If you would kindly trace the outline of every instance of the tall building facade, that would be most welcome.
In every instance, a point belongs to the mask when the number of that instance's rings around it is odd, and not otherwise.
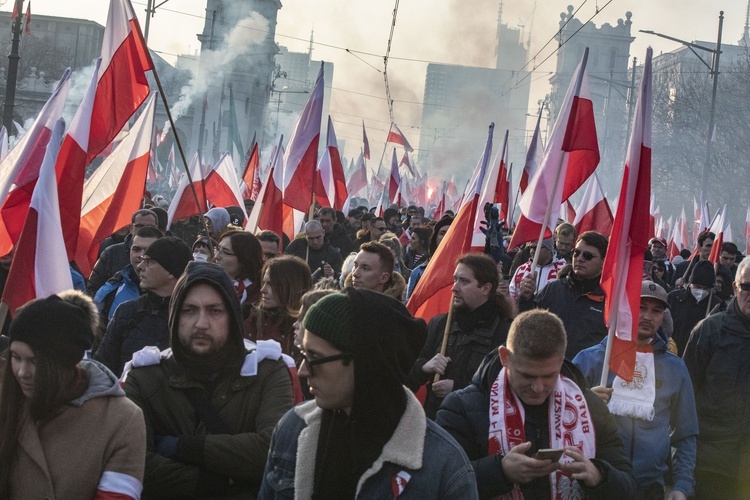
[[[191,150],[202,149],[204,161],[211,161],[217,153],[227,150],[227,137],[230,132],[230,105],[233,104],[237,121],[237,133],[245,149],[249,147],[252,138],[262,136],[271,88],[274,68],[274,56],[279,51],[275,41],[275,30],[278,11],[282,6],[280,0],[207,0],[204,30],[197,36],[201,44],[198,78],[207,82],[205,93],[193,100],[193,123],[191,137]],[[216,61],[226,57],[230,62],[225,65],[218,66]],[[244,156],[235,151],[235,163],[239,163]],[[230,104],[230,87],[233,100]]]
[[[630,73],[628,69],[631,42],[635,39],[631,36],[632,14],[626,11],[625,20],[619,18],[615,26],[606,23],[598,27],[590,22],[584,26],[582,21],[573,16],[574,7],[569,5],[566,12],[560,13],[560,40],[563,44],[558,51],[556,73],[550,78],[551,90],[549,107],[548,134],[553,126],[574,73],[582,58],[585,48],[589,48],[587,67],[590,92],[593,104],[601,157],[599,177],[609,195],[615,197],[619,189],[627,139],[629,90],[631,85]]]
[[[530,80],[528,72],[519,70],[526,64],[528,48],[521,40],[522,34],[521,29],[509,27],[502,19],[502,0],[499,8],[496,45],[495,68],[487,68],[429,63],[426,74],[418,153],[418,163],[421,169],[427,169],[433,177],[448,179],[454,171],[461,180],[467,180],[483,149],[490,123],[495,122],[495,152],[502,148],[502,140],[505,130],[509,129],[509,148],[511,161],[522,164],[525,153],[527,111],[529,98]],[[408,130],[402,129],[408,135]]]

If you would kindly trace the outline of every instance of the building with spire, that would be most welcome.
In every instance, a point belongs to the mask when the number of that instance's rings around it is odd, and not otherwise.
[[[207,0],[204,30],[197,35],[201,45],[198,77],[201,82],[205,82],[205,92],[193,101],[193,119],[191,137],[191,150],[202,149],[204,162],[211,163],[220,152],[227,151],[228,135],[238,138],[234,153],[235,162],[243,160],[245,153],[237,151],[240,142],[245,150],[249,148],[252,138],[262,136],[273,79],[274,57],[279,49],[275,42],[275,30],[278,11],[282,6],[280,0]],[[236,129],[229,109],[233,108],[236,119]]]
[[[428,170],[432,176],[448,178],[455,172],[467,179],[483,149],[490,123],[495,122],[495,152],[501,148],[505,129],[509,130],[509,148],[511,161],[518,165],[522,164],[525,156],[526,138],[526,119],[530,88],[530,73],[522,70],[526,63],[528,55],[528,46],[522,41],[522,29],[510,27],[503,19],[503,4],[501,0],[498,9],[494,67],[476,67],[431,63],[427,65],[418,151],[418,165],[421,170]],[[405,134],[409,137],[409,131],[400,124]]]

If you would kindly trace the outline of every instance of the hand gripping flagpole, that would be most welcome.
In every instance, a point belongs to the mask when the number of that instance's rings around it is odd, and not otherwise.
[[[444,331],[440,354],[444,356],[447,349],[447,345],[450,331],[452,323],[452,319],[454,310],[454,301],[455,300],[451,299],[447,319],[446,325]],[[440,378],[440,373],[435,373],[433,383],[439,382]]]

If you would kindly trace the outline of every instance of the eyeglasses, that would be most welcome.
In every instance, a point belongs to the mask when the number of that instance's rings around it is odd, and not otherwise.
[[[742,283],[738,283],[738,285],[741,290],[742,291],[746,292],[750,292],[750,283],[746,282]]]
[[[386,226],[373,226],[373,229],[375,229],[382,232],[386,230],[387,229]]]
[[[236,254],[229,251],[224,248],[220,247],[219,246],[216,252],[228,257],[236,256]]]
[[[306,352],[302,351],[301,352],[304,361],[307,365],[308,369],[310,375],[313,375],[314,366],[319,365],[325,364],[331,362],[341,360],[347,360],[347,362],[352,358],[352,354],[348,353],[342,353],[330,356],[315,359],[311,359]]]
[[[581,250],[576,248],[572,252],[572,254],[574,258],[579,258],[577,257],[582,256],[585,261],[590,261],[596,257],[592,252],[585,250]]]

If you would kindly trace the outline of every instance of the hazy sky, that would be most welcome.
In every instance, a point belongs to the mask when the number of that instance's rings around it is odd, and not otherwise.
[[[357,54],[366,62],[382,70],[394,5],[394,1],[350,0],[282,0],[283,6],[278,15],[277,42],[293,51],[307,51],[311,29],[315,31],[314,58],[331,61],[335,64],[331,109],[338,138],[346,140],[346,157],[357,154],[361,144],[361,118],[366,122],[374,156],[380,152],[389,121],[382,74],[344,50],[360,51],[374,55]],[[413,144],[418,142],[426,63],[433,62],[493,67],[498,0],[405,0],[400,2],[388,69],[396,121]],[[642,60],[650,43],[656,54],[677,48],[680,44],[638,33],[639,29],[652,30],[687,40],[716,40],[719,9],[725,10],[723,43],[736,43],[742,34],[748,0],[727,0],[716,2],[705,0],[610,0],[578,0],[574,5],[581,8],[576,17],[585,21],[600,9],[593,22],[598,26],[604,23],[615,24],[631,10],[635,38],[630,55]],[[196,50],[199,45],[195,35],[202,30],[206,2],[199,0],[169,0],[157,12],[151,23],[149,46],[171,61],[178,54]],[[505,0],[503,18],[511,27],[524,25],[524,39],[532,29],[530,55],[535,54],[556,32],[560,18],[570,0],[537,0],[534,13],[534,0]],[[32,13],[86,18],[105,25],[108,0],[33,0]],[[535,113],[537,100],[549,92],[547,72],[554,70],[554,56],[533,75],[530,110]],[[143,26],[146,1],[132,1]],[[557,46],[553,41],[536,59],[541,61]],[[10,1],[1,8],[10,10]]]

